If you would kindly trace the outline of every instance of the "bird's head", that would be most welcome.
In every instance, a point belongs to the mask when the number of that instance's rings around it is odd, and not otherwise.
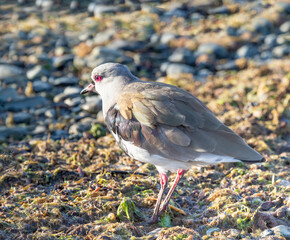
[[[127,66],[117,63],[105,63],[93,69],[91,76],[91,83],[85,88],[81,91],[81,94],[84,94],[88,92],[95,91],[99,93],[102,97],[105,96],[112,94],[116,94],[116,93],[121,91],[124,86],[130,82],[136,80],[136,77],[133,75],[131,73]]]

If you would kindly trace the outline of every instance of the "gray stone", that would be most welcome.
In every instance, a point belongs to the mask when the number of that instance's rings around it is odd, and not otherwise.
[[[123,54],[117,49],[112,49],[105,47],[95,47],[91,53],[90,55],[85,58],[87,62],[88,67],[94,68],[99,65],[108,62],[117,62],[125,64],[134,62],[133,61],[133,59]]]
[[[277,2],[275,5],[276,10],[281,13],[290,14],[290,3],[285,1],[281,2]]]
[[[275,47],[274,47],[272,51],[273,55],[276,57],[280,58],[284,56],[285,55],[286,55],[290,54],[290,46],[288,45],[283,45]]]
[[[205,43],[203,44],[202,44],[198,47],[197,52],[198,56],[200,54],[212,54],[216,56],[218,58],[227,58],[228,56],[229,55],[227,50],[222,46],[215,43]]]
[[[74,56],[75,55],[69,54],[68,55],[64,55],[59,57],[54,58],[53,61],[53,65],[55,68],[59,68],[64,67],[67,63],[72,62],[73,62]]]
[[[176,37],[176,35],[172,33],[168,32],[169,33],[165,33],[161,35],[160,39],[160,43],[163,44],[169,44],[171,40],[175,39]]]
[[[53,81],[53,85],[56,86],[67,86],[74,85],[78,84],[79,81],[78,78],[74,77],[59,77],[61,78],[57,78]]]
[[[92,120],[91,122],[83,123],[76,123],[70,126],[69,130],[69,134],[77,135],[80,134],[85,131],[89,131],[91,127],[91,124]]]
[[[23,99],[10,102],[5,104],[4,106],[6,110],[15,112],[20,111],[24,109],[35,108],[45,105],[47,101],[44,97],[40,96],[35,96],[37,97],[32,97]]]
[[[0,103],[2,102],[13,101],[19,99],[20,97],[17,92],[14,88],[3,88],[5,89],[0,89]]]
[[[177,48],[169,58],[169,61],[179,63],[184,63],[190,65],[194,64],[195,60],[195,58],[192,51],[186,48]]]
[[[134,51],[144,49],[146,45],[143,41],[129,41],[121,39],[118,39],[111,42],[111,43],[106,46],[111,49],[115,49],[127,51]]]
[[[119,11],[119,7],[118,6],[110,5],[112,6],[104,5],[96,5],[93,12],[94,12],[94,16],[99,17],[100,17],[104,14],[113,14],[118,12]]]
[[[22,76],[23,74],[23,70],[20,68],[16,66],[12,65],[4,64],[0,64],[0,80],[3,79],[7,78],[14,77]]]
[[[79,69],[83,67],[87,66],[87,60],[83,58],[77,57],[77,55],[74,59],[73,63],[74,67],[78,68]]]
[[[48,91],[52,89],[52,87],[50,83],[44,82],[40,80],[38,81],[36,81],[31,84],[33,84],[33,88],[34,92],[38,93],[39,92]]]
[[[94,43],[97,44],[104,44],[111,40],[113,37],[115,33],[116,32],[112,29],[108,29],[108,30],[101,32],[97,33],[94,39]]]
[[[251,58],[255,56],[258,52],[257,47],[256,47],[252,45],[245,45],[241,47],[237,50],[236,57],[239,58]]]
[[[190,19],[193,21],[198,21],[205,18],[202,14],[198,13],[193,13],[190,15]]]
[[[37,65],[31,69],[27,71],[26,75],[29,80],[31,80],[39,77],[43,75],[43,67],[41,65]]]
[[[88,96],[86,99],[86,104],[83,104],[81,107],[81,109],[90,113],[97,113],[102,110],[102,100],[100,96],[99,95],[97,96]]]
[[[280,29],[281,32],[285,33],[289,33],[290,31],[290,21],[287,21],[285,22],[281,25],[279,29]]]
[[[275,234],[279,236],[280,235],[286,238],[286,239],[290,238],[290,227],[284,225],[280,225],[272,228],[270,229],[272,230],[276,233]]]
[[[23,138],[27,133],[27,129],[23,127],[13,127],[9,128],[2,126],[0,126],[0,140],[3,140],[11,138],[11,139],[18,140]]]
[[[56,116],[56,110],[54,109],[49,109],[45,111],[45,116],[49,118],[55,118]]]
[[[33,135],[40,135],[44,134],[47,130],[47,127],[43,125],[37,125],[32,132]]]
[[[290,34],[286,34],[288,33],[284,34],[280,34],[277,38],[277,42],[279,45],[288,44],[290,43]]]
[[[263,237],[261,238],[266,237],[271,236],[276,234],[272,231],[274,230],[268,229],[267,229],[262,232],[260,237]]]
[[[16,124],[25,123],[29,123],[31,121],[32,115],[30,113],[24,112],[20,112],[13,115],[13,122]]]
[[[82,89],[78,87],[66,87],[64,91],[64,92],[61,93],[56,95],[53,100],[53,101],[57,103],[58,102],[64,101],[66,99],[72,97],[79,96],[80,92]]]
[[[77,97],[73,98],[69,98],[65,99],[64,103],[71,107],[73,107],[81,104],[82,102],[82,98],[80,97]]]
[[[267,46],[270,48],[276,45],[277,45],[277,35],[273,34],[270,34],[266,36],[264,40],[264,42],[266,45]]]
[[[214,234],[214,232],[218,232],[222,230],[221,229],[216,227],[215,227],[208,229],[206,232],[206,234],[210,236]]]
[[[253,32],[255,32],[261,34],[266,35],[271,33],[274,27],[273,27],[272,23],[268,20],[264,18],[257,18],[253,20],[252,23]]]
[[[220,71],[222,70],[226,71],[231,70],[239,70],[239,68],[235,62],[235,61],[230,60],[230,61],[227,62],[223,64],[220,64],[216,66],[216,70]]]
[[[231,13],[230,9],[226,6],[220,6],[222,7],[212,8],[214,9],[209,9],[208,12],[210,14],[231,14]]]
[[[173,75],[177,75],[185,73],[189,73],[194,74],[194,68],[188,65],[175,63],[171,63],[173,64],[169,64],[168,68],[167,66],[166,72],[168,76]]]

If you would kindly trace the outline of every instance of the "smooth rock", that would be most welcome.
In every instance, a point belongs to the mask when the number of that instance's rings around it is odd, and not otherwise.
[[[103,5],[96,5],[94,8],[94,16],[97,17],[102,17],[103,14],[113,14],[118,12],[119,11],[119,7],[117,6],[111,5],[113,6]]]
[[[231,13],[230,9],[226,6],[220,6],[222,7],[212,8],[214,9],[209,9],[208,12],[210,14],[231,14]]]
[[[195,58],[192,51],[186,48],[177,48],[169,58],[169,61],[179,63],[184,63],[190,65],[194,64],[195,60]]]
[[[69,54],[67,55],[65,55],[57,57],[53,59],[53,65],[55,68],[59,68],[63,67],[68,63],[73,62],[74,56],[75,55]]]
[[[16,124],[25,123],[29,123],[31,121],[32,117],[33,116],[29,113],[25,112],[20,112],[13,115],[13,122]]]
[[[170,33],[165,33],[160,36],[160,43],[163,44],[169,44],[171,40],[172,40],[176,38],[176,35],[172,33],[168,32]]]
[[[290,29],[290,21],[288,21],[284,22],[280,27],[279,30],[283,33],[288,33],[289,35]]]
[[[108,30],[102,32],[98,32],[95,37],[93,41],[94,41],[95,44],[104,44],[111,40],[113,37],[115,33],[116,32],[112,29],[108,29]]]
[[[43,72],[43,67],[41,65],[37,65],[31,69],[27,71],[26,75],[29,80],[31,80],[39,77],[42,76]]]
[[[271,22],[268,20],[264,18],[256,18],[258,19],[254,19],[251,24],[253,29],[253,32],[265,35],[270,34],[273,30],[274,28]]]
[[[222,230],[221,229],[216,227],[215,227],[208,229],[206,232],[206,234],[210,236],[214,234],[214,232],[218,232]]]
[[[280,1],[282,2],[277,2],[275,5],[276,10],[281,13],[290,14],[290,3],[286,1]]]
[[[18,140],[24,137],[27,133],[27,129],[23,127],[13,127],[9,128],[2,126],[0,126],[0,140],[3,140],[11,138],[15,140]]]
[[[90,96],[86,98],[86,104],[83,104],[81,107],[81,109],[90,113],[97,113],[102,110],[102,100],[100,96],[99,95],[97,96]]]
[[[45,133],[46,133],[47,129],[47,127],[43,125],[37,125],[32,132],[33,135],[41,135]]]
[[[231,60],[223,64],[216,65],[215,69],[219,71],[222,70],[226,71],[233,70],[239,70],[239,68],[236,63],[235,61]]]
[[[82,132],[90,130],[91,126],[91,123],[76,123],[72,125],[69,128],[69,134],[77,135],[82,133]]]
[[[290,46],[288,45],[280,45],[282,46],[277,46],[273,48],[272,52],[274,56],[280,58],[284,56],[285,55],[286,55],[290,54]]]
[[[56,110],[54,109],[49,109],[45,111],[45,117],[51,118],[55,118],[56,116]]]
[[[280,225],[272,228],[270,229],[275,232],[275,234],[279,236],[280,235],[286,238],[286,239],[290,238],[290,227],[284,225]]]
[[[20,68],[16,66],[5,64],[0,64],[0,80],[3,79],[7,78],[14,77],[22,76],[23,74],[23,70]]]
[[[81,104],[83,99],[80,97],[76,97],[74,98],[68,98],[64,100],[64,103],[71,107],[73,107]]]
[[[0,89],[0,104],[1,102],[14,101],[20,98],[20,97],[17,92],[14,88],[3,88],[5,89]]]
[[[146,45],[146,43],[142,41],[129,41],[121,39],[118,39],[111,42],[111,43],[107,45],[108,48],[113,49],[117,49],[127,51],[135,51],[144,49]]]
[[[52,89],[52,87],[50,83],[41,81],[41,80],[37,81],[36,81],[32,83],[33,87],[33,91],[37,93],[39,92],[48,91]]]
[[[237,58],[251,58],[255,56],[258,52],[257,47],[256,47],[253,45],[245,45],[241,47],[237,50],[236,57]]]
[[[74,85],[78,84],[79,81],[78,78],[74,77],[62,77],[54,79],[53,84],[55,86],[67,86]]]
[[[222,46],[215,43],[204,43],[199,46],[197,50],[197,54],[212,54],[216,56],[218,58],[227,58],[228,56],[229,55],[227,50]]]
[[[166,70],[166,74],[169,76],[173,75],[177,75],[181,74],[186,73],[194,74],[194,68],[188,65],[175,63],[172,63],[171,65],[170,63]]]
[[[78,96],[80,95],[80,92],[82,89],[78,87],[66,87],[62,93],[58,94],[54,97],[53,101],[56,103],[63,101],[67,98]]]
[[[32,97],[23,99],[10,102],[5,104],[4,106],[6,110],[15,112],[20,111],[24,109],[32,108],[36,108],[42,106],[44,106],[47,102],[47,101],[44,97],[40,96],[35,96],[37,97]]]
[[[204,15],[201,14],[197,12],[198,13],[193,13],[190,15],[190,19],[193,21],[198,21],[205,18]]]
[[[277,45],[277,35],[275,34],[270,34],[266,36],[264,40],[265,45],[270,48],[275,47],[273,46]]]
[[[261,237],[263,238],[264,237],[272,236],[276,234],[272,231],[274,230],[268,229],[267,229],[263,231],[260,236]]]

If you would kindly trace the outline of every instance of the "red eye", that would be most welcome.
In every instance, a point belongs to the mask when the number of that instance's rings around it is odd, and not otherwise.
[[[94,79],[97,81],[101,81],[102,80],[102,76],[94,76]]]

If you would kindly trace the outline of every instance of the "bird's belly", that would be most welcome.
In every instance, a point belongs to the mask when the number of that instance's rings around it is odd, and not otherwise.
[[[131,142],[120,139],[116,134],[112,133],[114,137],[119,144],[128,155],[133,158],[139,161],[148,163],[156,165],[158,171],[164,172],[164,173],[168,171],[174,172],[178,170],[179,169],[183,169],[185,170],[190,168],[192,164],[193,163],[177,161],[172,159],[165,158],[161,156],[153,154],[151,154],[145,149],[138,147],[131,143]]]

